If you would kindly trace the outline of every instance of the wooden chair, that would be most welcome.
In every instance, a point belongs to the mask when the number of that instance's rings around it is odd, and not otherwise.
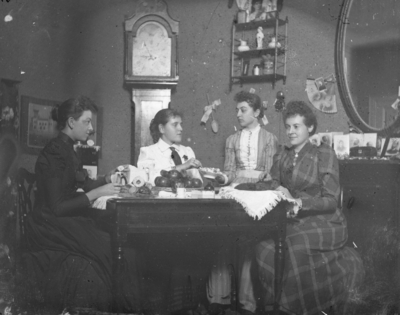
[[[27,244],[26,225],[26,220],[27,216],[33,209],[34,202],[35,198],[36,188],[36,179],[35,174],[31,173],[24,168],[19,168],[17,175],[18,197],[18,216],[20,232],[20,242],[21,250],[25,249]]]

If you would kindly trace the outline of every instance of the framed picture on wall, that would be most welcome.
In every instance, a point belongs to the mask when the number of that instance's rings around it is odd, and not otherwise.
[[[50,100],[42,99],[26,96],[21,96],[20,113],[21,113],[20,134],[20,139],[22,148],[25,153],[34,154],[39,154],[40,151],[50,140],[58,135],[57,123],[51,119],[51,112],[54,107],[62,102]],[[93,115],[92,123],[94,132],[90,137],[96,145],[100,146],[101,140],[101,130],[102,108],[98,108],[98,112]]]
[[[38,154],[43,147],[47,144],[49,140],[55,137],[58,133],[55,121],[51,120],[51,111],[54,106],[60,103],[56,101],[42,99],[25,96],[21,96],[21,104],[20,113],[21,117],[20,130],[20,139],[22,148],[25,153]]]

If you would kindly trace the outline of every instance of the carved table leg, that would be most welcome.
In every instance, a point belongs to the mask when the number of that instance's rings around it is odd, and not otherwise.
[[[115,312],[119,313],[123,311],[121,308],[121,303],[118,303],[121,299],[122,292],[120,284],[120,280],[124,277],[123,273],[125,268],[124,263],[124,245],[127,239],[127,231],[125,226],[122,222],[126,222],[126,211],[122,209],[115,211],[115,224],[114,231],[112,237],[112,242],[113,268],[113,276],[112,280],[113,290],[113,308]]]

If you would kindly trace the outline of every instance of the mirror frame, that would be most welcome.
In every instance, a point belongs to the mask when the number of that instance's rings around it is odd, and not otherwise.
[[[335,66],[336,76],[340,97],[346,113],[348,116],[352,124],[358,128],[363,132],[368,133],[376,133],[382,137],[400,137],[400,115],[398,115],[395,121],[390,125],[382,129],[379,129],[369,126],[358,113],[350,93],[344,70],[345,62],[344,53],[344,49],[347,25],[349,24],[348,17],[351,6],[354,0],[343,0],[343,2],[338,21],[336,34],[335,53]]]

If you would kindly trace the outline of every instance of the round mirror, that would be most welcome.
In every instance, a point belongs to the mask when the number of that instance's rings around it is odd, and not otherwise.
[[[373,132],[383,136],[400,136],[400,117],[398,113],[400,109],[395,109],[393,105],[400,95],[400,0],[387,0],[383,1],[369,0],[345,0],[340,15],[337,32],[335,59],[338,86],[342,102],[352,123],[364,132]]]

